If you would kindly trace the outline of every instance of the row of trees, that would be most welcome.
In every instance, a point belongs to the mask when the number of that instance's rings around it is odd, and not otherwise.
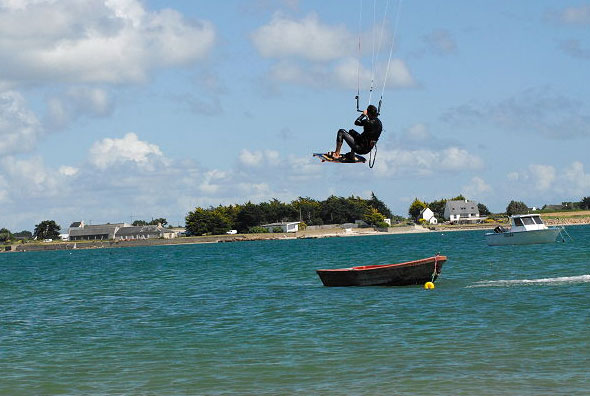
[[[137,220],[133,221],[132,226],[140,226],[153,225],[157,225],[166,226],[168,223],[166,219],[164,218],[155,218],[157,219],[153,219],[149,222],[144,220]]]
[[[188,233],[192,235],[221,234],[231,229],[235,229],[241,233],[262,231],[259,227],[264,224],[293,221],[300,221],[307,225],[340,224],[363,220],[368,224],[380,227],[385,227],[384,218],[390,218],[395,221],[402,218],[393,215],[387,206],[372,193],[371,198],[367,200],[353,196],[347,198],[332,196],[321,202],[308,197],[301,197],[289,203],[283,203],[276,199],[258,204],[249,202],[245,204],[204,208],[197,207],[186,216],[186,228]]]
[[[562,202],[560,210],[590,210],[590,196],[584,197],[578,202]],[[516,201],[512,200],[508,205],[506,209],[506,215],[520,214],[524,214],[529,213],[531,209],[522,201]],[[546,205],[541,210],[554,210]]]
[[[13,233],[5,228],[0,229],[0,243],[4,243],[19,239],[21,240],[28,239],[59,239],[59,234],[60,226],[56,222],[52,220],[45,220],[36,225],[33,234],[29,231],[24,231]]]

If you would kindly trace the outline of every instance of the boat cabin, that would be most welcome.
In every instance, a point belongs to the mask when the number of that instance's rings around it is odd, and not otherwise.
[[[547,229],[547,226],[543,222],[539,214],[528,214],[526,215],[514,215],[510,217],[511,227],[511,232],[523,231],[527,231]]]

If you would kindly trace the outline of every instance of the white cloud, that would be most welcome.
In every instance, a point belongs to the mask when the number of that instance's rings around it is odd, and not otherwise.
[[[425,124],[419,123],[408,128],[405,134],[405,138],[417,142],[423,142],[427,141],[433,137],[428,130]]]
[[[577,138],[590,135],[590,114],[584,102],[575,98],[562,95],[550,88],[545,88],[528,89],[496,103],[470,103],[450,109],[443,115],[443,119],[457,126],[476,127],[480,128],[483,123],[487,123],[511,133],[531,134],[551,138]]]
[[[266,183],[239,183],[238,186],[239,191],[252,199],[266,199],[270,196],[271,192],[271,187]]]
[[[59,193],[62,183],[59,175],[45,167],[43,158],[36,156],[28,159],[16,159],[13,157],[6,157],[0,163],[3,172],[10,182],[10,191],[14,194],[21,194],[31,196],[53,196]]]
[[[12,91],[0,92],[0,155],[7,154],[12,154],[20,152],[26,152],[33,149],[42,133],[42,129],[40,123],[32,111],[27,108],[24,98],[19,93]]]
[[[506,176],[513,187],[519,194],[529,199],[539,199],[539,193],[543,193],[541,197],[547,204],[551,201],[560,202],[566,200],[578,200],[584,196],[587,196],[590,189],[590,173],[585,172],[584,165],[581,161],[574,161],[567,167],[563,169],[557,169],[553,166],[549,165],[535,164],[530,165],[524,170],[511,172]]]
[[[590,5],[582,5],[578,7],[569,7],[564,9],[558,13],[558,17],[561,22],[567,24],[577,24],[586,25],[590,24]]]
[[[356,88],[358,83],[364,88],[368,89],[373,79],[375,89],[380,89],[384,84],[386,88],[415,86],[415,82],[406,64],[401,59],[384,60],[390,53],[382,46],[377,45],[374,66],[359,65],[357,49],[358,38],[344,27],[323,24],[316,14],[311,14],[299,20],[291,19],[281,14],[275,14],[270,23],[256,30],[251,36],[254,45],[262,56],[276,60],[270,70],[270,76],[273,81],[305,85],[318,88],[333,87],[350,89]],[[363,33],[363,41],[369,42],[382,34]],[[366,48],[373,47],[367,43]],[[390,34],[385,31],[384,36]]]
[[[275,81],[304,85],[316,88],[335,87],[350,89],[356,89],[358,83],[363,88],[369,89],[372,79],[374,89],[379,92],[383,88],[387,67],[387,63],[380,63],[376,65],[374,77],[371,70],[363,66],[359,67],[358,59],[351,58],[345,58],[339,61],[325,64],[301,64],[291,61],[282,60],[272,65],[270,71],[271,79]],[[387,76],[386,88],[392,88],[411,87],[417,84],[404,62],[398,59],[392,59]]]
[[[563,173],[565,182],[567,186],[573,195],[581,196],[583,195],[588,197],[590,189],[590,173],[585,172],[583,163],[579,161],[574,161]]]
[[[485,182],[482,178],[478,177],[473,177],[468,185],[464,186],[462,190],[467,196],[476,198],[482,196],[482,195],[492,191],[491,186]]]
[[[263,158],[263,153],[258,151],[259,152],[252,152],[248,150],[244,149],[239,153],[239,160],[241,164],[245,166],[252,167],[260,166],[262,162]]]
[[[254,45],[262,56],[270,58],[286,58],[293,57],[316,61],[329,61],[353,54],[355,46],[354,36],[342,26],[330,26],[322,24],[316,14],[311,14],[300,20],[292,20],[280,14],[275,14],[269,24],[262,26],[252,33],[251,37]]]
[[[141,167],[151,170],[157,161],[166,161],[160,149],[157,145],[152,144],[139,140],[135,133],[128,133],[121,139],[106,138],[95,143],[91,148],[89,154],[89,160],[91,164],[100,169],[105,169],[109,167],[127,162],[133,163]]]
[[[228,172],[217,170],[214,169],[205,173],[204,179],[199,187],[202,192],[206,194],[215,194],[219,193],[222,189],[223,185],[222,183],[230,178],[230,176]]]
[[[512,182],[516,182],[520,179],[520,175],[519,172],[514,171],[507,173],[507,179]]]
[[[72,87],[60,96],[54,96],[48,99],[48,118],[49,124],[53,129],[65,127],[71,122],[81,116],[88,115],[98,117],[103,117],[108,115],[112,112],[113,106],[108,94],[104,89],[85,87]]]
[[[268,166],[273,166],[278,164],[280,160],[280,156],[278,152],[273,150],[257,151],[252,152],[244,148],[240,153],[238,158],[241,165],[248,167],[259,167],[263,165]]]
[[[483,166],[482,160],[478,157],[468,152],[467,150],[456,147],[450,147],[443,150],[438,157],[440,167],[445,170],[463,170],[461,169],[469,170],[478,169]]]
[[[204,58],[215,43],[216,33],[211,23],[206,21],[189,21],[176,11],[169,9],[148,12],[139,0],[90,0],[82,2],[75,0],[4,1],[0,11],[0,56],[3,60],[3,66],[0,70],[0,81],[10,81],[14,83],[57,81],[76,83],[121,83],[143,81],[153,68],[183,65]]]
[[[536,189],[542,191],[548,190],[556,179],[556,171],[554,166],[533,164],[529,166],[529,170],[535,183]]]
[[[360,69],[358,59],[348,58],[339,62],[327,73],[329,82],[348,89],[356,88],[357,84],[368,89],[373,81],[374,88],[378,93],[383,88],[384,82],[386,88],[394,88],[411,87],[417,85],[406,64],[401,59],[392,59],[390,63],[384,62],[378,62],[375,66],[374,75],[373,71],[361,65]],[[387,81],[384,80],[387,76]]]
[[[65,176],[74,176],[78,174],[79,173],[79,169],[74,167],[68,166],[61,166],[59,169],[59,173]]]
[[[526,184],[528,189],[533,189],[537,191],[546,191],[552,188],[554,183],[556,180],[557,171],[553,166],[538,164],[531,164],[525,170],[509,172],[507,176],[509,181],[522,184]]]
[[[379,164],[374,167],[377,173],[382,176],[409,175],[428,176],[438,171],[456,172],[465,171],[471,171],[479,169],[483,166],[483,162],[478,156],[474,155],[463,149],[455,147],[449,147],[442,150],[429,150],[425,149],[417,150],[378,150],[378,157]]]

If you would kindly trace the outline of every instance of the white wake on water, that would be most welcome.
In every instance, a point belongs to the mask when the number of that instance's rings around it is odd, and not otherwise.
[[[475,284],[468,286],[468,288],[479,287],[503,287],[525,285],[554,285],[565,284],[586,283],[590,283],[590,275],[579,275],[581,276],[562,277],[550,278],[532,279],[510,280],[494,280],[496,281],[489,280],[476,282]]]

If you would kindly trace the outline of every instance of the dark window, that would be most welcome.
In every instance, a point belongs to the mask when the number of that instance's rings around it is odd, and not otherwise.
[[[540,217],[541,216],[533,216],[533,219],[536,224],[542,225],[543,223],[543,222]]]
[[[523,226],[523,222],[522,222],[521,218],[514,218],[514,222],[515,226]]]
[[[532,218],[530,217],[523,217],[522,219],[525,225],[534,225],[534,222]]]

